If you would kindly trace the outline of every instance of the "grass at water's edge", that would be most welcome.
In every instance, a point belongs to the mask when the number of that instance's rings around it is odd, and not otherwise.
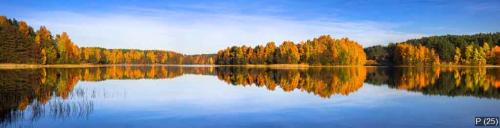
[[[35,68],[73,68],[96,67],[101,67],[124,66],[172,66],[195,67],[217,67],[215,66],[222,67],[246,67],[267,68],[298,68],[321,67],[363,67],[359,65],[319,65],[297,64],[281,64],[259,65],[205,65],[186,65],[164,64],[52,64],[48,65],[34,64],[17,64],[7,63],[5,64],[0,64],[0,69],[12,69]],[[500,65],[484,65],[480,66],[474,65],[452,65],[448,64],[446,65],[422,66],[425,67],[500,67]],[[392,66],[388,66],[378,65],[374,66],[368,65],[364,65],[364,67],[423,67],[421,66],[404,65]]]

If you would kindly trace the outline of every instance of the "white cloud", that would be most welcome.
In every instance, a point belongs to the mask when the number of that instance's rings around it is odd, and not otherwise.
[[[421,36],[420,34],[406,33],[395,31],[395,26],[376,22],[356,22],[324,20],[299,20],[276,16],[248,15],[241,15],[229,13],[209,13],[150,9],[130,8],[126,11],[90,14],[86,14],[75,12],[59,12],[55,11],[36,13],[31,15],[26,18],[22,18],[35,25],[45,25],[54,32],[59,33],[63,31],[68,32],[74,41],[81,46],[96,46],[110,48],[162,49],[176,51],[189,54],[208,53],[214,53],[218,50],[233,45],[252,45],[263,44],[269,41],[275,41],[278,43],[284,40],[300,41],[313,38],[325,34],[329,34],[335,37],[348,37],[357,41],[365,46],[400,41]]]

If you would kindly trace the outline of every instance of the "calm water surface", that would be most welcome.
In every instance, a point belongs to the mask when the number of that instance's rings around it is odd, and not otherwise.
[[[474,127],[474,116],[500,116],[500,68],[377,68],[371,67],[284,69],[229,67],[186,67],[155,66],[149,67],[66,68],[20,69],[0,70],[0,127],[170,127],[368,127]]]

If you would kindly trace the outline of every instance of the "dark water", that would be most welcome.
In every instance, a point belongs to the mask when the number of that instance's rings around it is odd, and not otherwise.
[[[371,67],[286,69],[228,67],[158,67],[61,68],[0,70],[0,127],[170,127],[338,127],[473,127],[475,116],[500,116],[500,68],[377,68]]]

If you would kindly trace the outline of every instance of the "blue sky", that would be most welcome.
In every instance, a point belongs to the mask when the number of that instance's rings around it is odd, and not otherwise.
[[[296,1],[290,0],[259,1],[255,0],[242,1],[238,0],[225,1],[213,0],[191,1],[135,0],[127,1],[117,0],[95,1],[85,1],[73,0],[67,1],[45,0],[41,1],[7,0],[0,0],[0,14],[10,17],[26,21],[36,28],[41,25],[47,26],[54,34],[66,31],[79,46],[97,46],[109,48],[130,48],[171,50],[189,54],[204,53],[212,53],[231,45],[248,45],[253,46],[271,41],[281,42],[285,40],[291,40],[297,42],[328,33],[334,37],[348,37],[366,46],[402,41],[423,36],[450,34],[471,34],[481,32],[500,32],[500,0],[386,0],[382,1],[370,0],[363,1],[357,0]]]

